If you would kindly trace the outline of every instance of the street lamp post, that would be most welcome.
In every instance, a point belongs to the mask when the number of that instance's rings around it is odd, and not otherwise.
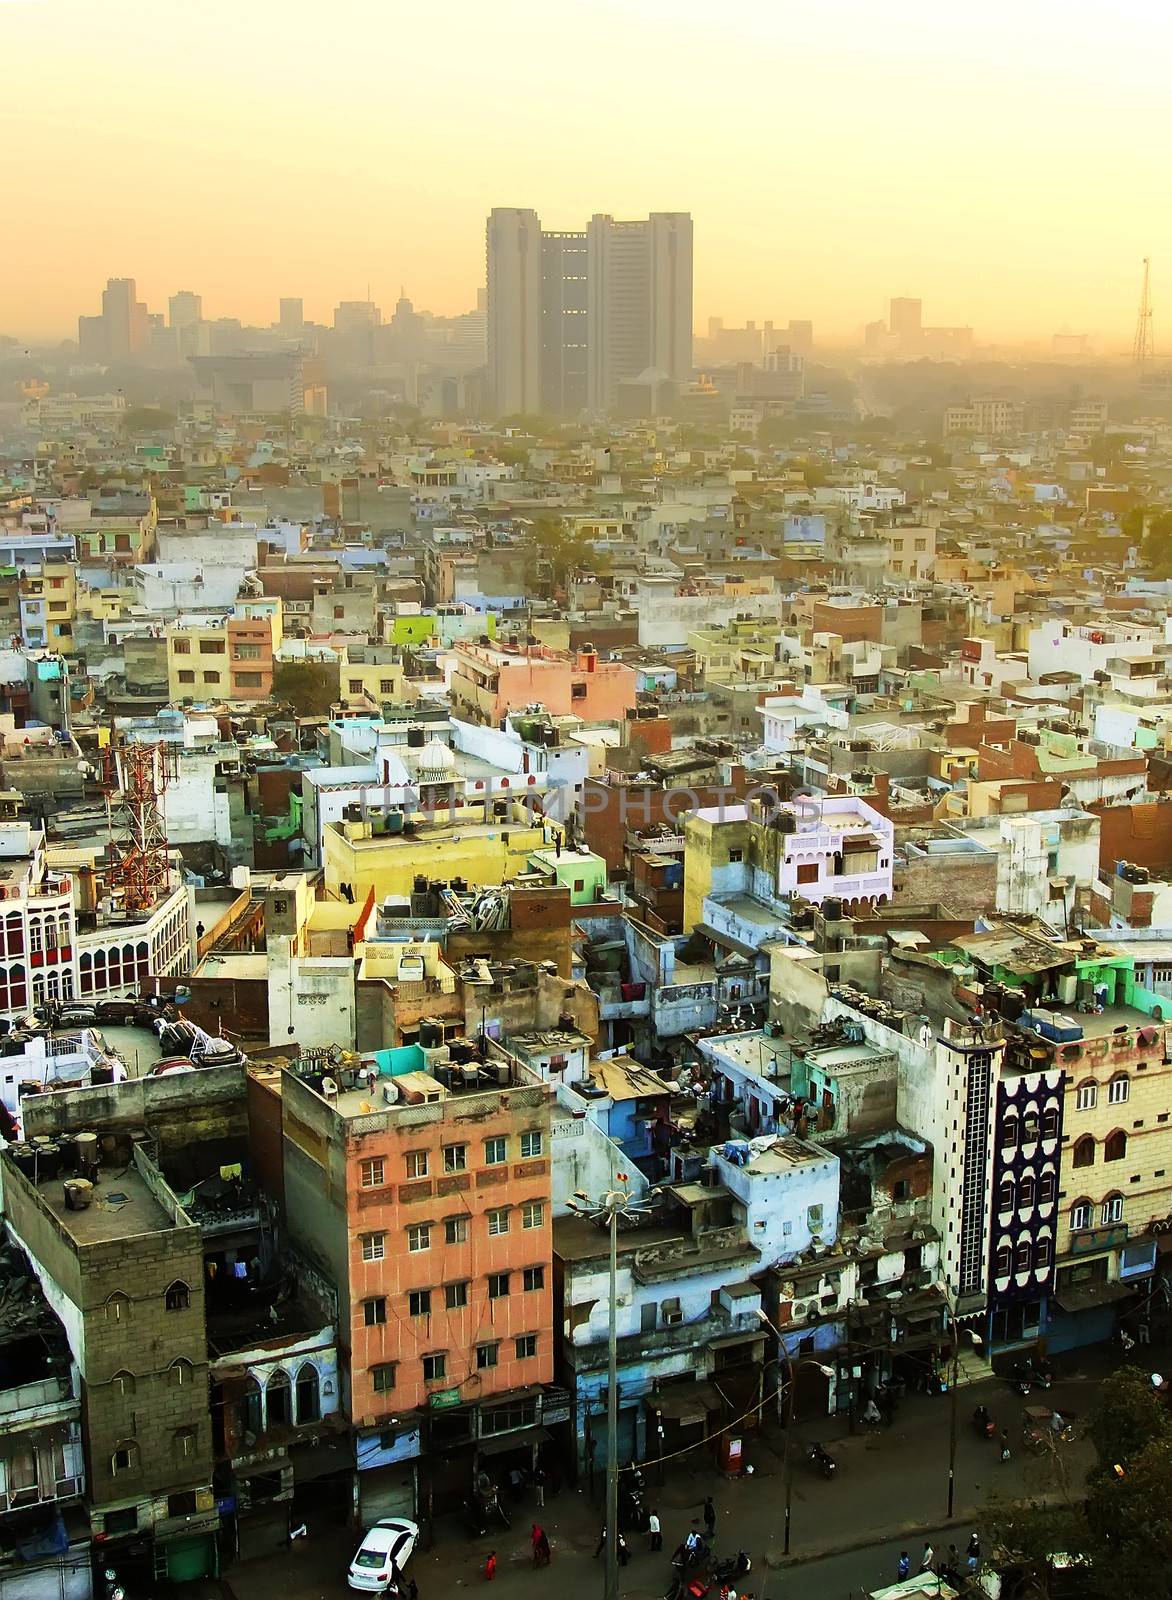
[[[951,1320],[950,1420],[949,1451],[947,1498],[947,1518],[951,1519],[954,1513],[955,1491],[955,1475],[958,1423],[958,1381],[960,1338],[960,1329],[955,1320]],[[969,1328],[967,1332],[974,1345],[979,1347],[983,1342],[981,1336]]]
[[[618,1518],[618,1403],[617,1358],[617,1235],[620,1216],[635,1216],[646,1208],[624,1188],[616,1187],[605,1192],[594,1201],[583,1191],[576,1192],[569,1205],[576,1212],[606,1223],[609,1236],[609,1289],[607,1427],[604,1600],[619,1600]],[[626,1184],[626,1173],[616,1173],[615,1184]]]
[[[834,1377],[833,1368],[823,1364],[810,1357],[801,1357],[795,1361],[789,1354],[780,1331],[761,1309],[756,1312],[760,1321],[772,1331],[778,1342],[779,1367],[784,1363],[788,1389],[782,1463],[782,1470],[785,1496],[784,1506],[783,1554],[788,1556],[790,1552],[792,1508],[792,1438],[795,1421],[797,1372],[803,1365],[814,1365],[828,1378]]]

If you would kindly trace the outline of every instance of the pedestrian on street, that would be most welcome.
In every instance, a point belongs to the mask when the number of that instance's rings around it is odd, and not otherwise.
[[[713,1541],[715,1533],[717,1514],[712,1498],[709,1494],[705,1499],[703,1506],[703,1515],[706,1532],[709,1543]]]
[[[594,1554],[596,1559],[602,1553],[605,1548],[607,1539],[607,1529],[605,1523],[601,1529],[597,1546]]]
[[[649,1548],[652,1553],[662,1551],[662,1536],[660,1520],[656,1510],[651,1508],[648,1518],[647,1532],[649,1536]]]
[[[1010,1440],[1008,1430],[1002,1429],[1000,1437],[1001,1446],[1000,1457],[1002,1463],[1008,1463],[1011,1458]]]
[[[929,1541],[925,1541],[920,1567],[920,1571],[923,1573],[933,1572],[935,1567],[935,1552]]]
[[[550,1566],[551,1552],[548,1538],[542,1527],[535,1523],[531,1530],[532,1561],[534,1569]]]
[[[980,1544],[979,1535],[974,1531],[970,1537],[966,1552],[966,1557],[970,1559],[980,1560]]]
[[[900,1554],[897,1564],[897,1579],[901,1581],[907,1578],[910,1573],[910,1558],[908,1552],[904,1551]]]
[[[491,1550],[485,1562],[484,1569],[484,1577],[485,1581],[492,1581],[495,1579],[497,1567],[497,1556],[495,1550]]]
[[[630,1551],[626,1540],[621,1530],[617,1536],[617,1550],[619,1563],[624,1569],[628,1562]]]
[[[951,1582],[959,1579],[961,1568],[961,1558],[958,1548],[955,1544],[950,1544],[947,1559],[947,1575]]]
[[[537,1506],[543,1509],[545,1502],[545,1493],[546,1475],[542,1467],[538,1466],[533,1475],[533,1480]]]

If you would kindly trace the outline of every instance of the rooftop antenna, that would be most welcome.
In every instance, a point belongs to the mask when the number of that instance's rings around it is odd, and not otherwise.
[[[1132,356],[1133,364],[1142,370],[1146,364],[1154,359],[1153,315],[1150,292],[1150,258],[1144,258],[1141,294],[1135,332]]]

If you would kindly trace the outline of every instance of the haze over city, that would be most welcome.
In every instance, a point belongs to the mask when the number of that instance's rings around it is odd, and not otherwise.
[[[269,321],[274,297],[293,283],[311,317],[322,321],[342,298],[393,302],[401,282],[424,307],[446,315],[469,309],[484,278],[483,216],[494,205],[533,205],[548,227],[573,226],[596,211],[638,216],[660,207],[690,210],[696,222],[695,319],[810,316],[829,342],[852,340],[895,293],[921,294],[942,324],[970,323],[988,340],[1046,339],[1057,329],[1090,330],[1111,350],[1130,340],[1140,257],[1172,264],[1172,210],[1156,201],[1166,186],[1165,72],[1172,28],[1166,10],[1131,1],[1113,8],[1108,29],[1101,6],[993,3],[971,13],[913,0],[882,8],[849,0],[824,5],[616,3],[407,6],[354,0],[329,9],[295,0],[150,8],[131,0],[32,0],[0,7],[0,47],[37,96],[5,95],[0,120],[26,222],[0,268],[0,331],[37,339],[69,336],[97,281],[131,275],[152,308],[183,283],[199,282],[207,315]]]

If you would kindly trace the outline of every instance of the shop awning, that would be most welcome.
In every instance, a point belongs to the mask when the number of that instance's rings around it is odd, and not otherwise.
[[[656,1395],[645,1397],[645,1403],[649,1409],[663,1418],[674,1422],[681,1426],[706,1425],[709,1413],[721,1410],[722,1401],[710,1384],[698,1383],[688,1386],[678,1386]]]
[[[742,1345],[756,1349],[762,1347],[766,1342],[767,1334],[763,1331],[755,1333],[750,1332],[731,1333],[713,1337],[708,1342],[708,1349],[727,1348]]]
[[[482,1456],[497,1456],[516,1449],[547,1441],[550,1437],[547,1429],[539,1424],[518,1429],[501,1435],[475,1441],[477,1453]]]
[[[1085,1286],[1061,1290],[1055,1295],[1055,1300],[1060,1309],[1067,1313],[1074,1314],[1125,1298],[1136,1291],[1138,1284],[1115,1281],[1106,1281]]]

